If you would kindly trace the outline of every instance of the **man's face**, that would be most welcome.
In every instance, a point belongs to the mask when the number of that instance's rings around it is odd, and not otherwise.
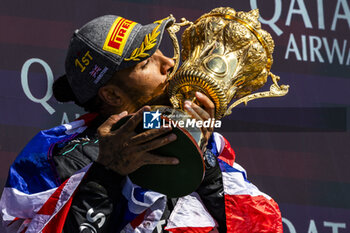
[[[165,91],[167,85],[166,81],[168,72],[173,68],[175,62],[171,58],[164,56],[160,50],[157,50],[152,56],[145,60],[137,64],[135,67],[119,71],[117,76],[122,77],[124,83],[128,90],[131,90],[127,94],[134,103],[136,110],[142,106],[146,104],[165,104],[169,103],[167,95]]]

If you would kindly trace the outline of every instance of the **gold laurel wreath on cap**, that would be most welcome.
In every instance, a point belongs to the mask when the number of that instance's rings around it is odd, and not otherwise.
[[[143,58],[151,55],[145,52],[146,51],[152,49],[156,44],[158,35],[161,33],[158,30],[164,20],[168,19],[166,17],[165,19],[156,21],[154,23],[160,24],[156,26],[151,33],[146,35],[140,47],[134,50],[129,58],[126,58],[123,60],[128,61],[132,60],[135,61],[140,61],[140,59],[139,57]]]

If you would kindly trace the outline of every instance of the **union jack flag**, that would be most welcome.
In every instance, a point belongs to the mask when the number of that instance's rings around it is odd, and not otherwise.
[[[95,65],[95,66],[89,74],[94,78],[96,78],[97,74],[101,71],[101,68],[97,65]]]
[[[70,208],[75,191],[91,165],[84,168],[62,183],[57,180],[56,172],[50,162],[52,149],[55,144],[70,140],[86,129],[87,125],[95,116],[86,114],[82,119],[41,132],[32,139],[16,159],[10,169],[8,178],[0,201],[0,205],[2,221],[8,232],[33,233],[39,232],[50,233],[58,233],[62,231],[66,217]],[[210,142],[212,153],[217,155],[223,178],[227,232],[231,233],[262,232],[272,232],[283,233],[282,227],[281,214],[277,204],[271,197],[259,191],[257,187],[248,181],[246,171],[235,162],[235,154],[227,140],[219,134],[214,133]],[[162,194],[144,189],[134,184],[127,177],[122,193],[128,205],[122,221],[123,227],[123,232],[141,232],[150,233],[156,228],[165,208],[167,198]],[[176,233],[185,232],[216,232],[216,222],[206,209],[196,192],[179,199],[167,223],[166,230]]]

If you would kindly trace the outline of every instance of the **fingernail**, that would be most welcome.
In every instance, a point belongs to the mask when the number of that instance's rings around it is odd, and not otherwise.
[[[167,131],[171,131],[172,130],[171,126],[166,126],[168,127],[162,127],[162,130],[166,132]]]
[[[176,140],[177,136],[174,134],[170,134],[169,136],[169,140],[173,141]]]
[[[127,115],[129,113],[126,111],[124,111],[118,115],[121,117],[123,117]]]
[[[191,106],[192,104],[192,102],[188,100],[187,100],[183,103],[186,105]]]
[[[189,109],[191,109],[191,104],[188,103],[190,102],[185,101],[184,106],[184,108]]]
[[[150,106],[147,105],[143,107],[143,110],[146,111],[150,111],[151,110]]]
[[[172,164],[179,164],[179,160],[177,159],[173,159],[172,162]]]
[[[200,97],[203,97],[205,95],[200,92],[196,92],[196,95]]]

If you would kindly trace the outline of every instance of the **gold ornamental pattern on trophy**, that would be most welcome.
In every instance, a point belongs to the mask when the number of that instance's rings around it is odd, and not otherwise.
[[[251,100],[259,98],[269,97],[282,96],[288,93],[288,85],[278,85],[279,77],[270,72],[273,61],[272,55],[274,47],[274,42],[270,34],[261,28],[261,24],[258,20],[259,12],[257,9],[249,12],[237,12],[233,9],[228,7],[222,7],[214,9],[208,13],[203,15],[193,23],[187,21],[182,18],[182,24],[190,25],[183,33],[181,41],[182,47],[181,56],[183,63],[170,80],[168,91],[169,96],[174,108],[183,108],[183,102],[188,99],[195,102],[195,92],[199,91],[205,94],[211,98],[215,105],[215,118],[220,120],[223,116],[231,114],[231,109],[241,103],[246,103]],[[251,93],[262,87],[266,83],[268,76],[271,76],[273,83],[267,92]],[[237,100],[230,106],[228,106],[233,99]]]

